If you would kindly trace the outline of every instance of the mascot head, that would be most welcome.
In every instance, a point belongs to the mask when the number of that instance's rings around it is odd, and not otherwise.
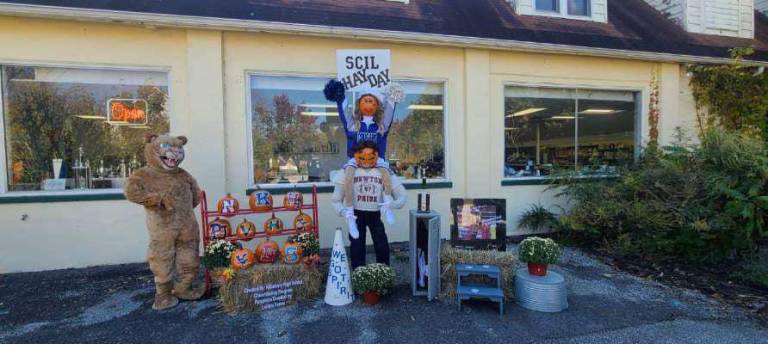
[[[187,142],[186,136],[177,136],[148,134],[145,139],[145,157],[148,165],[161,171],[170,172],[175,172],[179,170],[179,166],[185,157],[184,146]]]
[[[378,148],[375,142],[369,141],[364,141],[357,144],[354,149],[354,157],[356,161],[358,167],[363,168],[372,168],[376,167],[378,159]]]

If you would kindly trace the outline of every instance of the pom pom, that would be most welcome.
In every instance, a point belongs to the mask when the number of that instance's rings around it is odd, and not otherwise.
[[[331,78],[325,86],[323,91],[326,99],[330,101],[337,102],[343,102],[345,98],[345,88],[344,84],[336,80],[332,79]]]
[[[388,86],[386,87],[383,93],[389,101],[396,103],[401,103],[406,97],[404,89],[399,83],[393,82]]]

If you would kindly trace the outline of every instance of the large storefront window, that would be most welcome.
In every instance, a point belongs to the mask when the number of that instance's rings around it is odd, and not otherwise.
[[[272,76],[255,76],[250,77],[253,177],[254,184],[278,183],[329,182],[329,171],[340,169],[347,160],[345,135],[335,105],[325,99],[322,90],[328,78]],[[444,100],[442,83],[399,81],[408,96],[396,109],[395,116],[390,132],[386,157],[397,174],[408,179],[426,178],[444,178]],[[348,101],[347,111],[353,112],[354,101]],[[348,91],[347,100],[355,99],[358,95]]]
[[[143,148],[145,133],[166,133],[169,128],[169,120],[165,110],[167,98],[167,78],[165,73],[109,70],[20,66],[2,66],[2,79],[3,111],[8,191],[114,189],[121,188],[127,175],[144,164]]]
[[[519,87],[510,86],[505,88],[505,177],[529,177],[550,175],[557,170],[575,170],[584,175],[614,173],[617,167],[633,162],[635,149],[635,129],[636,107],[635,94],[631,92]]]

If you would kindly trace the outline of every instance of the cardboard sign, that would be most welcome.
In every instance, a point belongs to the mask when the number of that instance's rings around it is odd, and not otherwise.
[[[369,89],[381,89],[387,86],[391,82],[390,65],[390,50],[380,49],[376,50],[337,50],[337,79],[345,85],[347,91],[353,91]]]

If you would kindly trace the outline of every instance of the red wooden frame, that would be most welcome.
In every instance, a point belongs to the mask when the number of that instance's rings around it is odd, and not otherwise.
[[[266,214],[284,212],[297,212],[299,209],[304,210],[312,210],[312,230],[319,239],[319,221],[317,201],[317,188],[315,184],[312,187],[312,204],[304,204],[298,209],[294,208],[290,209],[283,207],[276,207],[269,210],[257,211],[249,209],[251,208],[240,209],[234,214],[223,215],[216,210],[208,211],[206,192],[201,190],[200,199],[200,208],[201,218],[203,250],[211,240],[208,228],[210,223],[209,219],[217,217],[227,218],[237,216],[256,214]],[[235,236],[227,236],[223,239],[231,242],[248,241],[269,236],[263,231],[257,232],[255,236],[246,239]],[[209,269],[205,269],[205,276],[206,294],[210,294],[212,282]],[[297,228],[290,228],[282,231],[278,234],[273,236],[291,236],[297,234]],[[247,205],[248,201],[243,203]]]

